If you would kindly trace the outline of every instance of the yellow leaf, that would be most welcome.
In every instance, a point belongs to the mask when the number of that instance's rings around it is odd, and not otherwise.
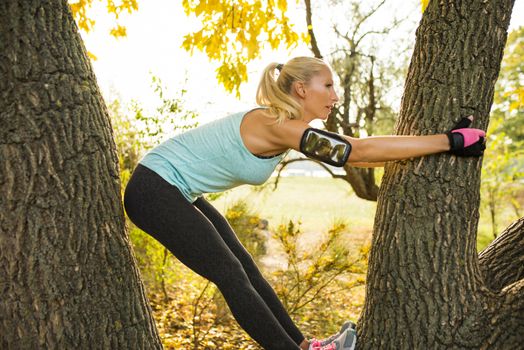
[[[112,29],[111,28],[110,34],[116,38],[125,37],[127,34],[126,27],[120,25],[116,25],[118,26]]]
[[[232,1],[228,0],[208,0],[204,1],[182,0],[182,4],[187,15],[195,15],[201,22],[201,27],[194,32],[186,35],[182,47],[187,51],[192,52],[195,48],[205,53],[209,59],[218,61],[221,65],[217,70],[217,78],[227,91],[231,92],[235,91],[239,96],[239,87],[241,83],[247,81],[246,65],[248,61],[260,56],[260,51],[265,47],[277,49],[284,45],[287,49],[296,46],[299,40],[307,40],[307,36],[294,30],[289,19],[285,14],[288,9],[288,0],[279,0],[268,2],[245,0]],[[235,61],[235,65],[230,63]]]
[[[422,10],[422,12],[424,12],[428,5],[430,0],[421,0]]]
[[[278,4],[277,5],[278,9],[282,12],[285,12],[287,9],[287,0],[278,0]]]
[[[91,52],[89,51],[88,50],[87,54],[90,59],[94,61],[97,61],[98,58],[96,58],[98,57]]]

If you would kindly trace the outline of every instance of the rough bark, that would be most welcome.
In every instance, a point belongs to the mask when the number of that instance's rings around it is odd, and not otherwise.
[[[479,263],[486,285],[491,289],[495,291],[499,291],[505,287],[520,280],[524,279],[524,217],[513,223],[508,227],[485,249],[479,255]]]
[[[66,1],[41,1],[5,0],[0,2],[0,168],[0,346],[4,349],[66,349],[83,348],[126,349],[160,348],[160,342],[127,237],[121,200],[118,164],[109,118],[84,48]]]
[[[476,251],[476,237],[478,218],[481,159],[457,158],[446,153],[402,162],[388,164],[380,190],[370,256],[364,311],[359,322],[359,349],[373,349],[384,348],[409,349],[518,348],[521,344],[522,318],[517,317],[512,302],[522,300],[521,287],[494,294],[484,283]],[[460,2],[445,0],[430,2],[417,31],[416,45],[410,66],[396,130],[396,134],[432,134],[445,132],[461,117],[473,114],[476,118],[474,127],[486,129],[514,0],[476,0]],[[497,320],[502,320],[504,332],[515,336],[507,338],[489,336],[502,331],[495,326]]]
[[[522,349],[522,345],[524,340],[524,280],[521,280],[508,286],[501,291],[490,305],[486,313],[490,315],[489,321],[490,323],[490,333],[484,335],[485,339],[482,345],[481,349]]]

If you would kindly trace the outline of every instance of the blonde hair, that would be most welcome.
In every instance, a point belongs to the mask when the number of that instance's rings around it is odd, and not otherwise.
[[[301,105],[291,96],[291,90],[294,82],[298,81],[308,83],[314,75],[318,74],[323,69],[329,66],[323,61],[319,59],[311,57],[297,57],[290,60],[283,65],[276,63],[269,64],[264,70],[256,94],[256,101],[258,105],[269,107],[269,112],[277,117],[277,122],[281,123],[286,119],[301,119]],[[278,67],[280,72],[276,78],[275,74]]]

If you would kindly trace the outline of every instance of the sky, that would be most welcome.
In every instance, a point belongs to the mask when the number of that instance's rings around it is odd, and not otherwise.
[[[184,34],[188,33],[198,28],[198,20],[186,16],[181,5],[181,1],[165,0],[150,0],[139,2],[139,10],[129,15],[122,16],[122,23],[127,29],[127,38],[115,39],[108,34],[114,21],[99,4],[91,10],[92,18],[96,20],[95,29],[89,33],[82,33],[86,48],[98,58],[92,62],[98,83],[106,99],[118,98],[125,102],[137,99],[146,109],[152,109],[158,103],[151,87],[151,74],[158,76],[166,87],[168,95],[176,96],[179,89],[183,88],[187,90],[185,97],[187,109],[195,111],[201,116],[200,122],[204,123],[231,113],[250,108],[255,105],[255,97],[256,87],[263,68],[271,62],[275,61],[283,63],[293,56],[302,55],[312,55],[305,44],[291,51],[282,50],[274,51],[266,50],[260,58],[248,65],[249,82],[242,86],[240,99],[228,93],[217,83],[214,71],[218,65],[209,61],[203,53],[195,52],[192,56],[181,47]],[[391,0],[386,8],[377,14],[375,22],[379,24],[391,20],[393,14],[406,19],[402,27],[380,46],[377,53],[395,56],[400,55],[394,51],[405,40],[415,41],[414,30],[421,17],[419,0],[408,0],[402,1],[403,6],[394,6],[399,0]],[[312,2],[317,7],[314,11],[313,24],[324,52],[328,52],[330,27],[334,23],[344,23],[346,14],[339,11],[330,11],[328,1]],[[524,0],[516,0],[510,27],[514,28],[524,25]],[[299,8],[290,11],[289,16],[298,29],[305,26],[304,10]],[[400,102],[401,88],[395,98]]]

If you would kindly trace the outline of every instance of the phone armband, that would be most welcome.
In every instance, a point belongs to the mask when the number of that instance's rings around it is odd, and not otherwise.
[[[300,144],[300,151],[308,157],[338,167],[342,167],[348,160],[352,147],[348,141],[340,135],[335,133],[317,129],[315,128],[307,128],[302,136]]]

